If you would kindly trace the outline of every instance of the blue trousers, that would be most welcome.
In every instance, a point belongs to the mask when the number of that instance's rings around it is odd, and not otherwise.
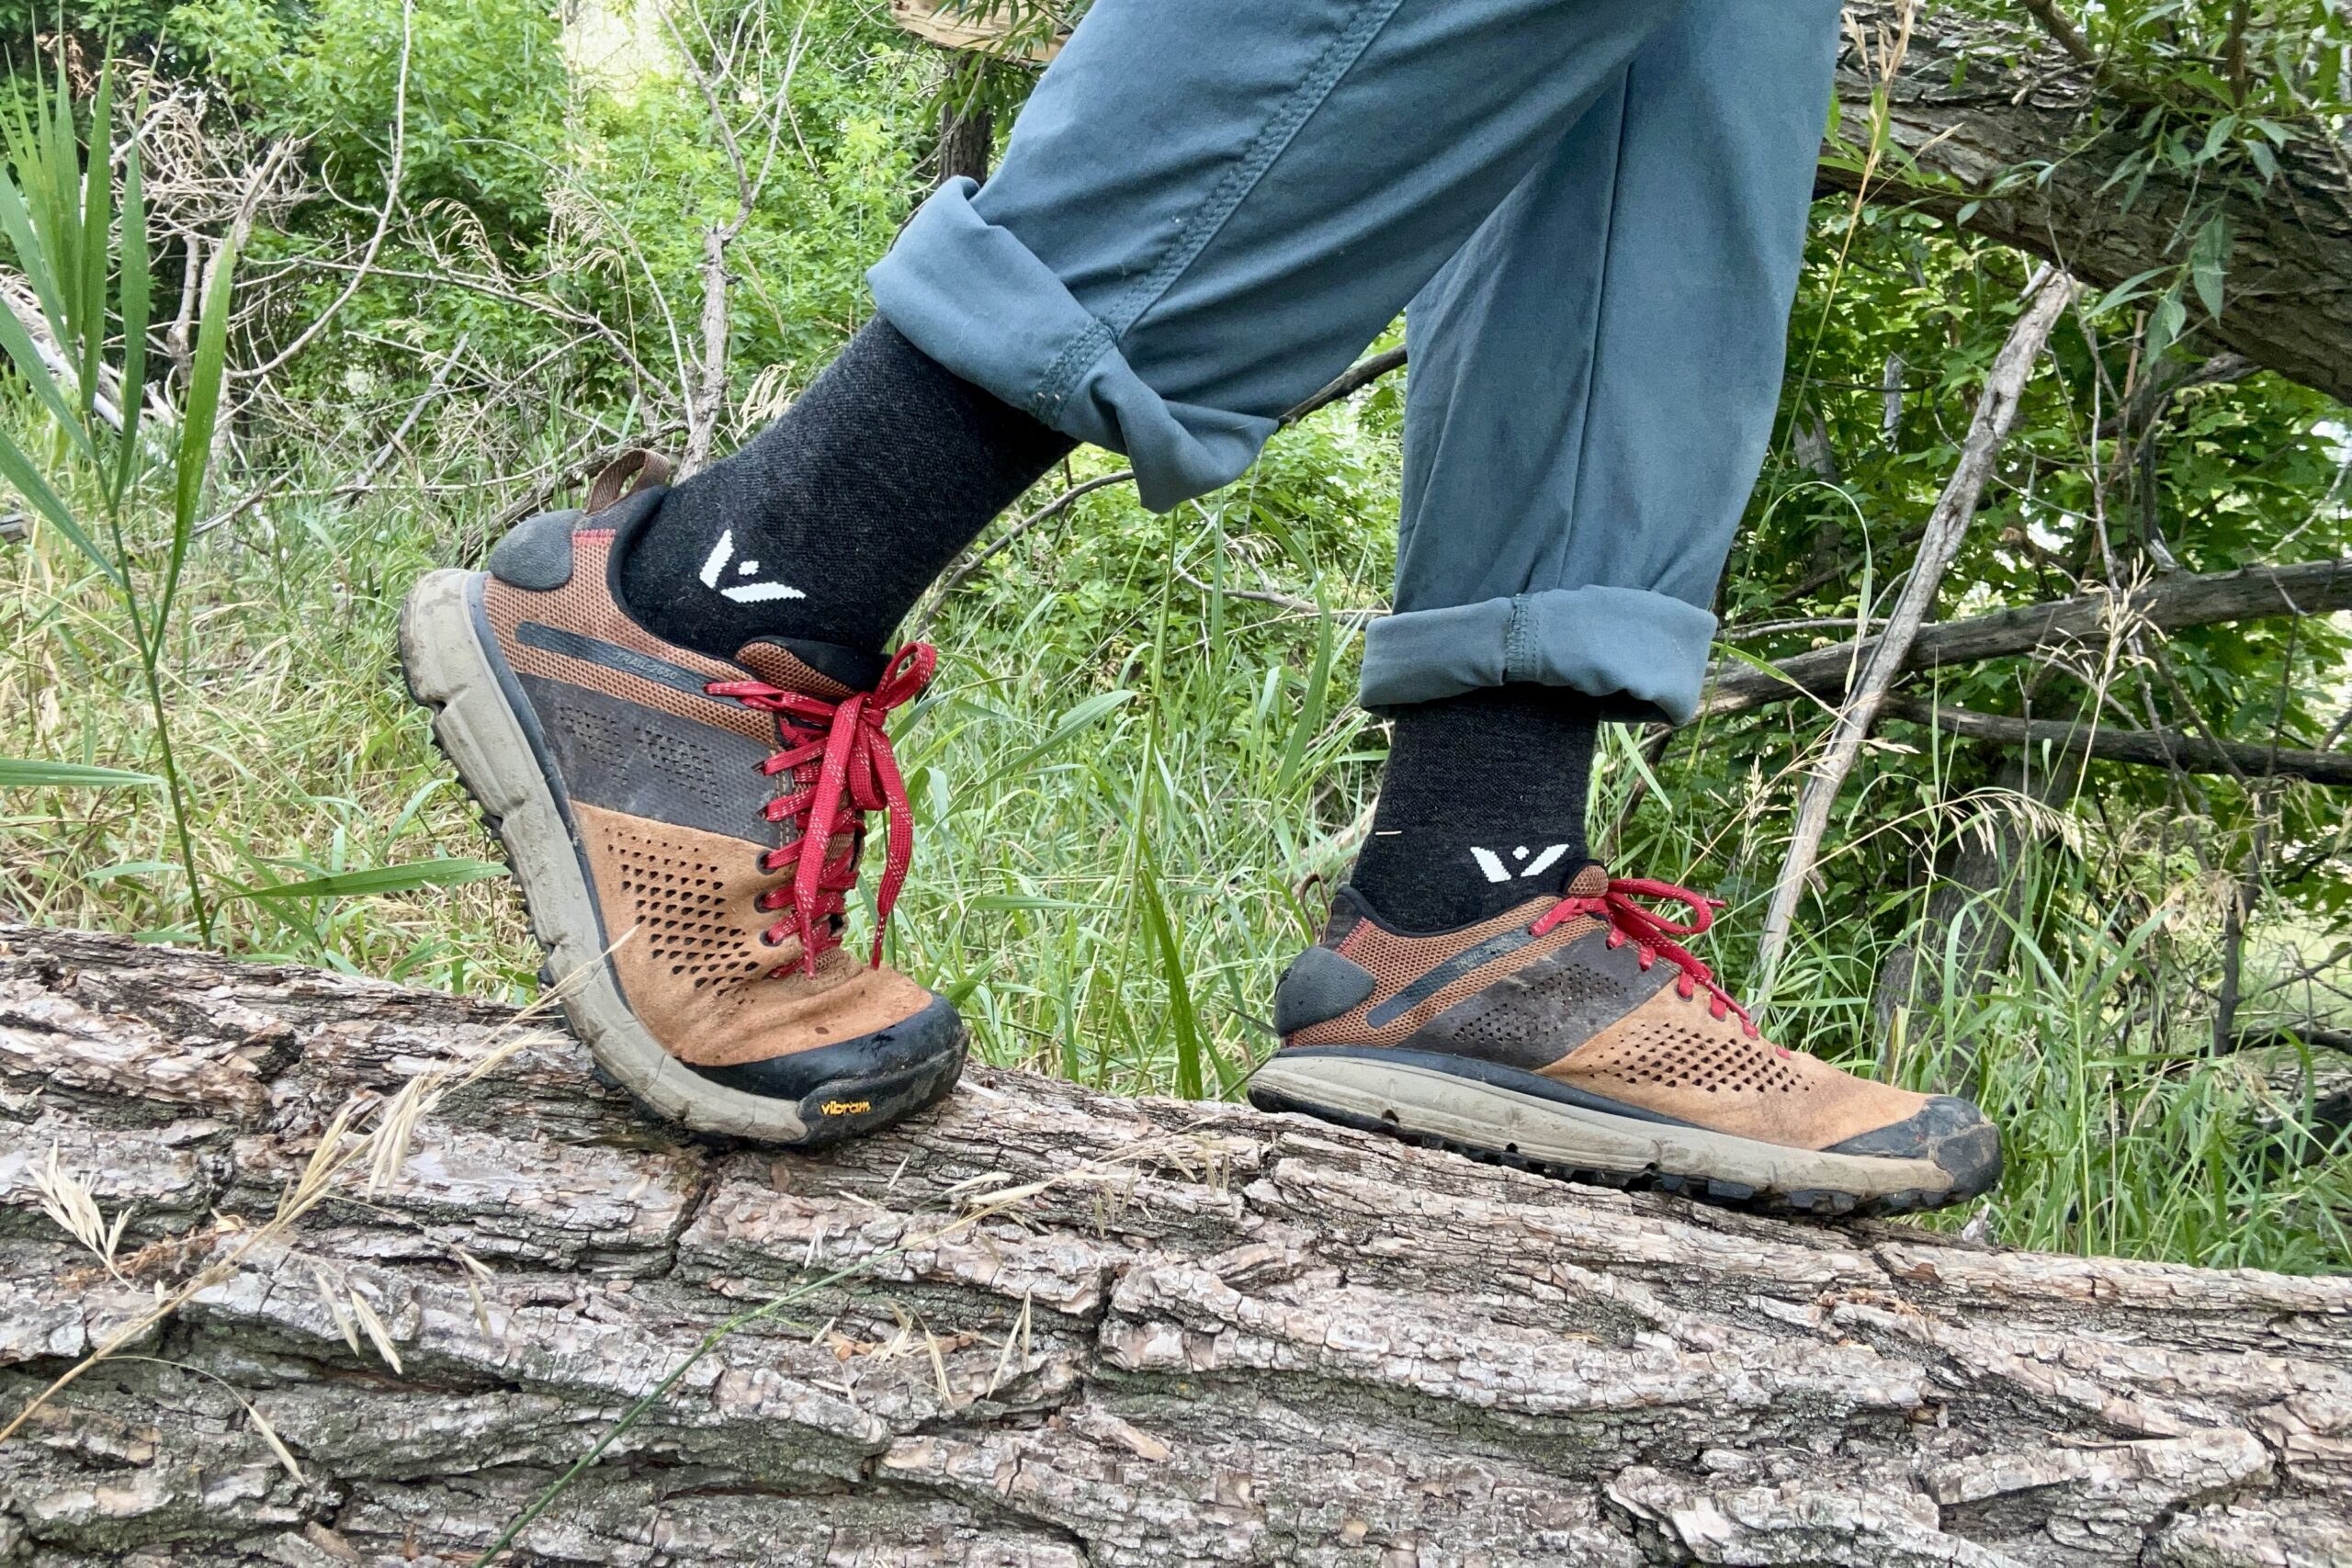
[[[1557,684],[1678,723],[1695,711],[1713,632],[1712,595],[1770,436],[1837,42],[1838,0],[1097,0],[1023,111],[999,172],[982,187],[958,180],[933,196],[869,276],[879,310],[911,341],[956,373],[1071,436],[1126,454],[1145,503],[1161,511],[1235,479],[1253,459],[1283,412],[1327,383],[1403,310],[1410,352],[1396,612],[1368,630],[1361,699],[1377,708],[1516,681]]]

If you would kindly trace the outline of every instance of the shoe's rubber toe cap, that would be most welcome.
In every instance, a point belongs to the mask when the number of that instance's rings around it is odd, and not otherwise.
[[[878,1128],[943,1098],[960,1077],[968,1035],[962,1020],[946,998],[933,995],[929,1004],[902,1021],[857,1038],[757,1061],[726,1066],[692,1066],[700,1077],[736,1091],[798,1103],[809,1132],[807,1144],[822,1144]]]
[[[1973,1102],[1952,1096],[1935,1096],[1910,1118],[1835,1144],[1827,1153],[1929,1160],[1951,1176],[1952,1185],[1939,1200],[1946,1203],[1977,1196],[1996,1186],[2004,1169],[2000,1130]]]

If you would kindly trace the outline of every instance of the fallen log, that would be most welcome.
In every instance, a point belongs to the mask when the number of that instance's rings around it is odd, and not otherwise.
[[[495,1007],[372,982],[40,929],[0,927],[0,1423],[166,1293],[243,1249],[182,1307],[41,1404],[0,1448],[0,1561],[41,1564],[441,1564],[471,1561],[633,1406],[676,1377],[517,1538],[514,1561],[573,1564],[1641,1563],[2335,1563],[2352,1537],[2352,1281],[2017,1253],[1891,1223],[1809,1227],[1561,1183],[1236,1106],[1129,1101],[1013,1071],[978,1066],[949,1106],[902,1129],[816,1158],[684,1141],[591,1082],[579,1048]],[[300,1222],[271,1230],[285,1192],[332,1140],[384,1122],[394,1160],[355,1166]],[[43,1211],[45,1202],[96,1239],[127,1209],[111,1269]],[[492,1057],[435,1106],[401,1087]],[[729,1314],[781,1300],[774,1313],[695,1351]]]

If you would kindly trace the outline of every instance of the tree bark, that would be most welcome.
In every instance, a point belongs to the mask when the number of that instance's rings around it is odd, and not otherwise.
[[[937,184],[942,186],[962,176],[984,184],[988,177],[993,147],[994,125],[992,110],[978,104],[948,104],[941,109],[937,152],[939,170]]]
[[[521,1534],[517,1561],[574,1564],[1407,1564],[2342,1562],[2352,1515],[2352,1281],[2013,1253],[1898,1224],[1797,1225],[1560,1183],[1235,1106],[1125,1100],[1001,1068],[976,1067],[950,1105],[899,1130],[816,1157],[699,1145],[639,1119],[561,1035],[538,1034],[413,1126],[405,1158],[371,1196],[356,1179],[134,1344],[63,1390],[0,1450],[0,1561],[40,1564],[466,1562],[730,1314],[800,1286],[808,1297],[722,1339]],[[0,1404],[8,1416],[170,1286],[265,1225],[342,1108],[389,1104],[415,1076],[478,1061],[515,1025],[506,1010],[363,980],[23,927],[0,928]],[[108,1218],[131,1210],[115,1278],[39,1209],[50,1153]]]
[[[2132,144],[2122,132],[2101,130],[2093,111],[2104,108],[2108,126],[2129,123],[2139,116],[2115,85],[2100,84],[2022,15],[2010,21],[1972,15],[1945,3],[1921,5],[1905,57],[1888,92],[1892,140],[1922,171],[1955,183],[1957,191],[1905,185],[1896,161],[1882,160],[1870,197],[1917,201],[1927,209],[1951,218],[2009,171],[2030,165],[2038,175],[1969,214],[1968,229],[2048,258],[2088,284],[2109,288],[2148,269],[2186,260],[2183,214],[2215,193],[2209,171],[2154,172],[2128,208],[2109,180]],[[2220,204],[2233,234],[2223,310],[2211,335],[2259,365],[2336,397],[2352,400],[2352,169],[2318,132],[2310,132],[2280,151],[2278,179],[2262,192],[2230,190]],[[1840,60],[1837,86],[1849,128],[1869,125],[1877,78],[1850,46]],[[1848,21],[1865,37],[1894,33],[1903,0],[1849,0]],[[1853,189],[1859,173],[1825,164],[1822,180],[1832,188]]]

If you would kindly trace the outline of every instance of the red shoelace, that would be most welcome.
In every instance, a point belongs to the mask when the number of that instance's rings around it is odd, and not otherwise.
[[[1747,1012],[1715,981],[1709,967],[1673,939],[1704,933],[1713,924],[1714,910],[1724,907],[1724,903],[1669,884],[1641,878],[1611,878],[1601,896],[1566,896],[1531,926],[1532,933],[1540,937],[1573,917],[1592,916],[1604,919],[1611,928],[1606,944],[1614,949],[1631,942],[1639,951],[1639,966],[1646,971],[1662,956],[1682,970],[1676,983],[1679,997],[1691,999],[1702,987],[1709,993],[1709,1011],[1716,1021],[1736,1014],[1747,1036],[1760,1039],[1760,1031]],[[1639,897],[1679,901],[1692,912],[1692,923],[1681,926],[1667,920],[1634,901]],[[1776,1045],[1774,1049],[1784,1057],[1790,1053]]]
[[[760,895],[758,908],[784,915],[763,933],[771,946],[797,936],[803,971],[812,975],[822,953],[840,944],[835,924],[858,880],[857,863],[865,813],[881,809],[886,815],[886,854],[876,898],[876,924],[870,963],[879,965],[884,933],[912,856],[912,812],[885,727],[888,714],[920,694],[933,674],[938,656],[933,645],[915,643],[899,649],[873,690],[832,701],[751,681],[711,682],[705,691],[777,716],[786,746],[761,766],[770,777],[793,771],[798,788],[768,803],[763,814],[771,823],[792,819],[800,829],[796,840],[762,855],[763,871],[793,873],[792,885]],[[826,846],[844,829],[856,836],[842,855],[827,860]],[[813,780],[799,773],[815,763]]]

